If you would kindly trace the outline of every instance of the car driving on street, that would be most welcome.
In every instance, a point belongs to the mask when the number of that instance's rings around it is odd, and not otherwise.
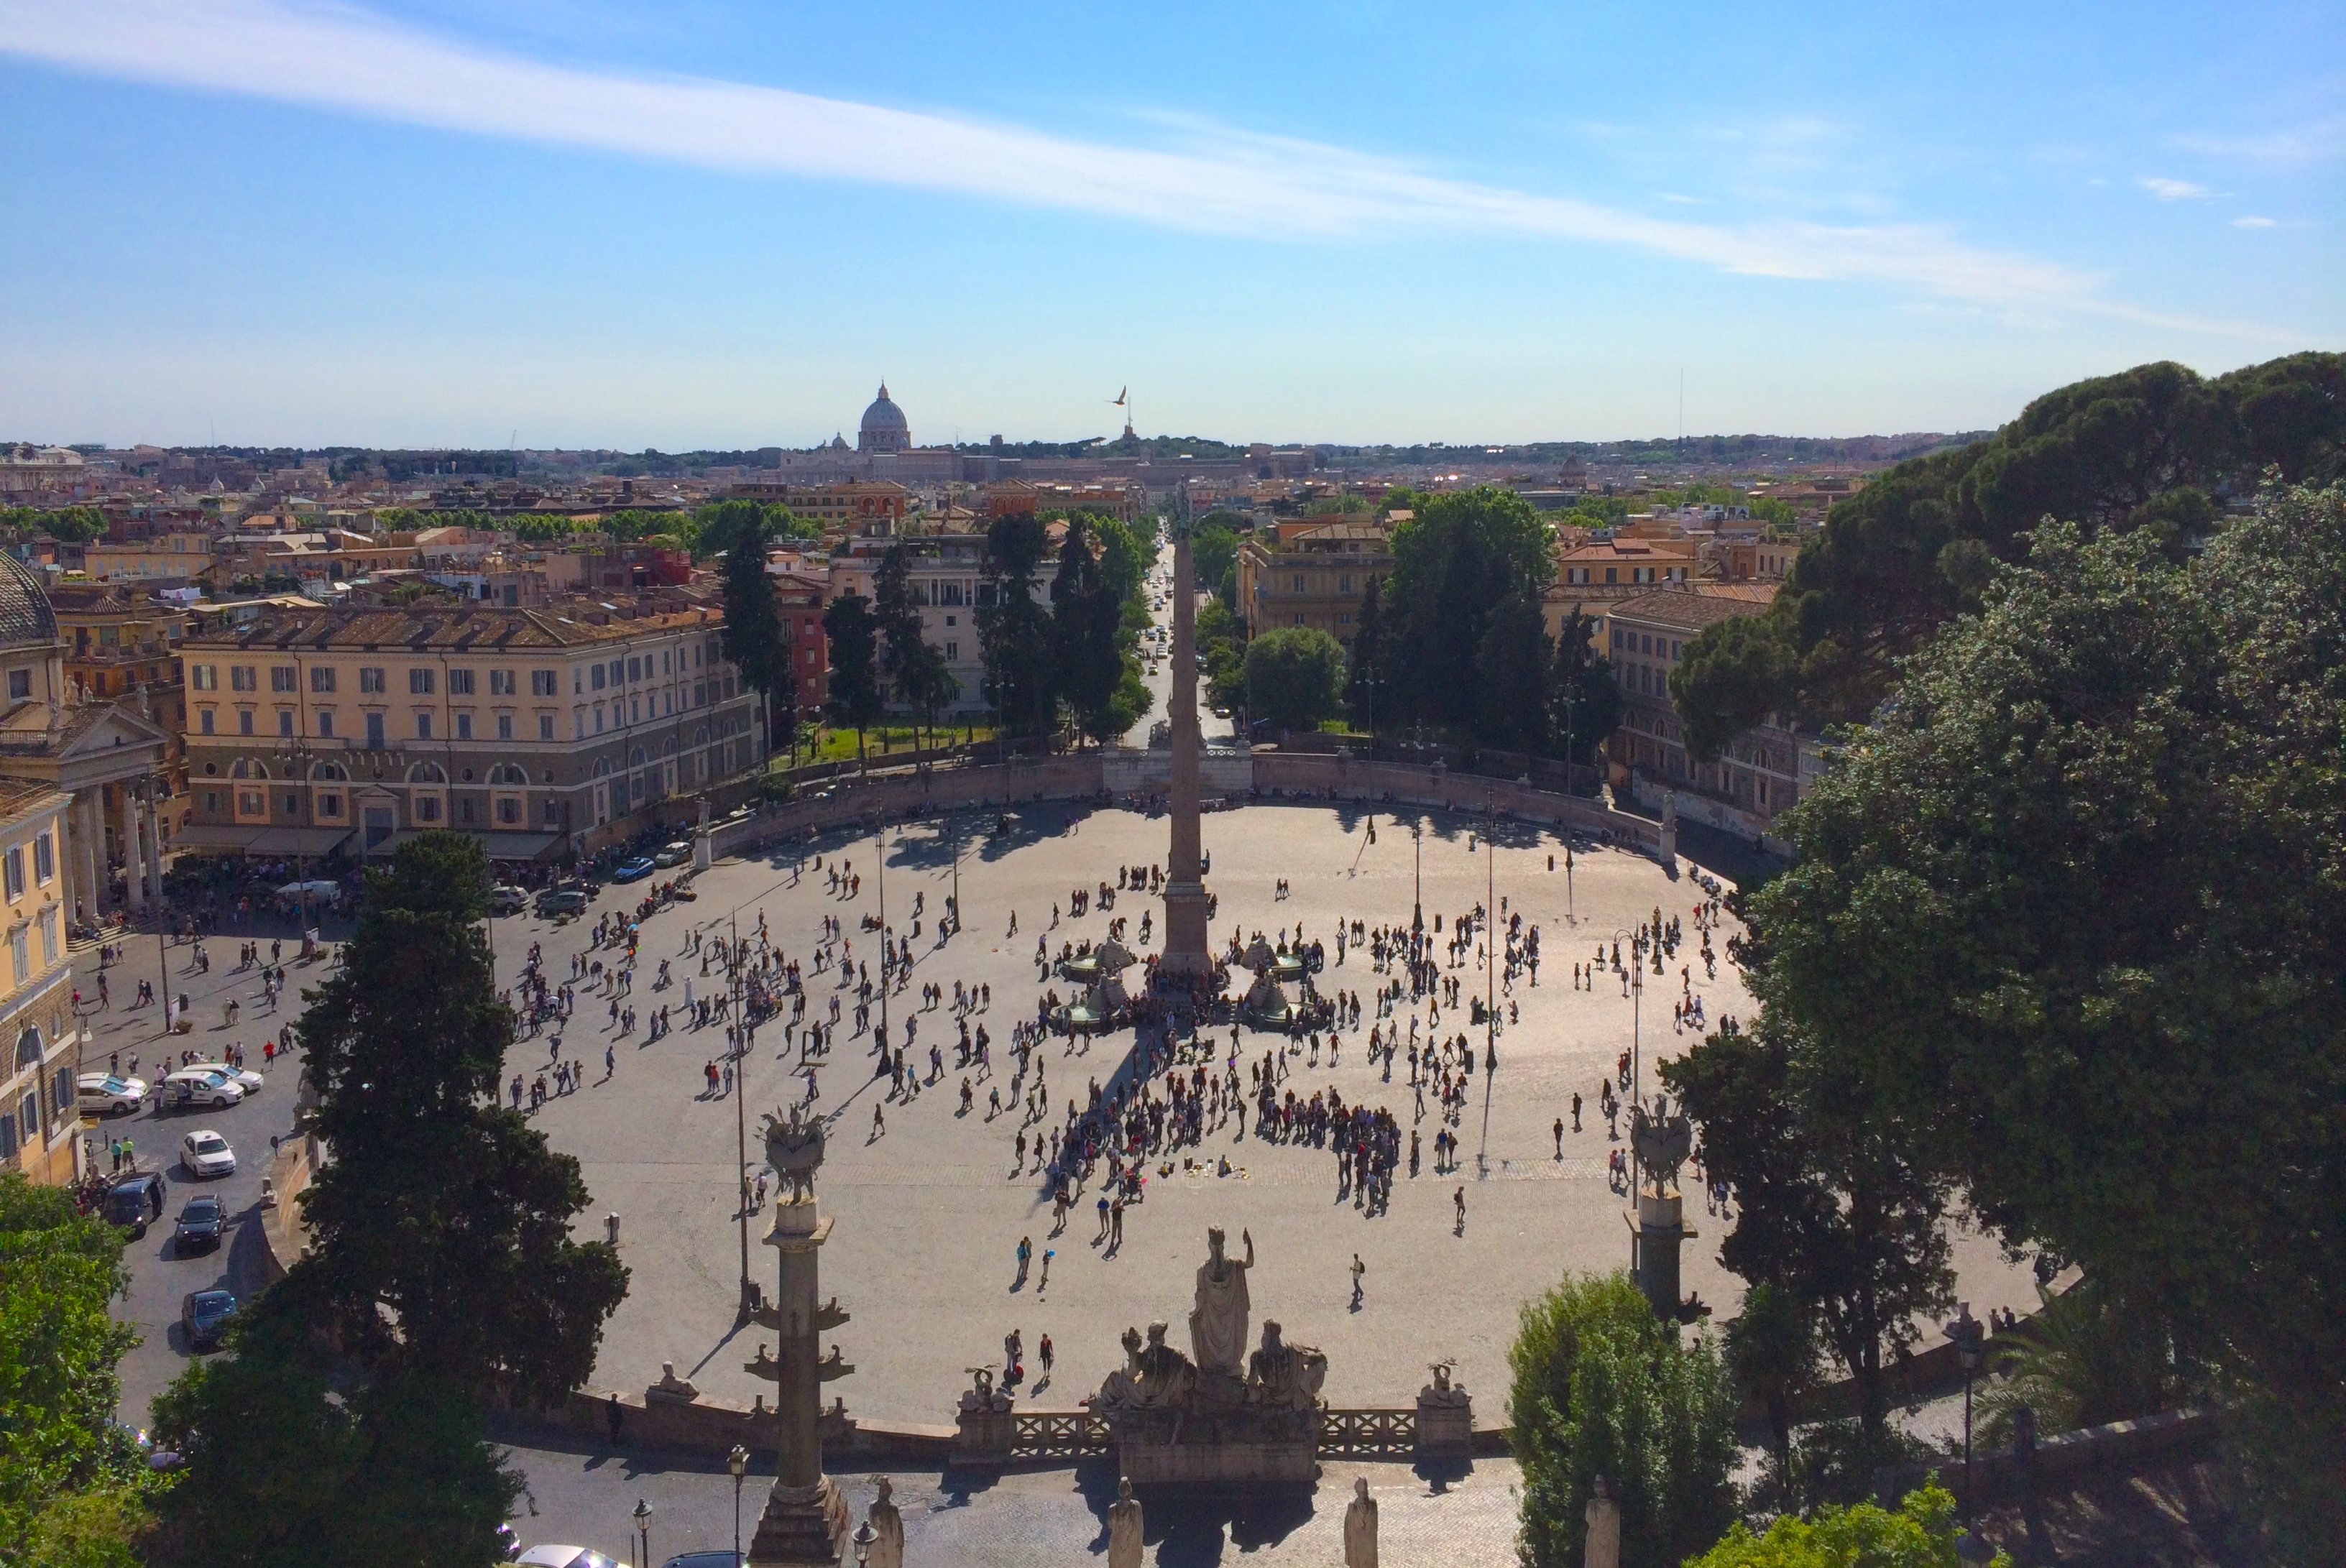
[[[217,1132],[208,1129],[198,1129],[184,1135],[180,1147],[182,1162],[192,1175],[200,1178],[224,1176],[234,1173],[236,1166],[235,1156],[227,1140]]]
[[[82,1074],[77,1082],[77,1096],[80,1107],[85,1115],[102,1116],[135,1114],[144,1105],[148,1092],[148,1083],[138,1078],[125,1078],[106,1073]]]
[[[229,1291],[214,1289],[189,1293],[182,1299],[181,1324],[191,1351],[217,1348],[227,1325],[237,1310],[237,1298]]]
[[[223,1239],[226,1221],[224,1207],[219,1197],[209,1194],[198,1194],[188,1200],[175,1224],[173,1239],[175,1255],[183,1255],[217,1248]]]

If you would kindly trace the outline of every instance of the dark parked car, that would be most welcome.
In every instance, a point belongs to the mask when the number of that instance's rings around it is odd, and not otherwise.
[[[131,1231],[134,1237],[144,1236],[149,1224],[162,1216],[168,1183],[159,1173],[139,1173],[125,1178],[107,1189],[101,1207],[107,1221]]]
[[[231,1293],[222,1290],[207,1290],[189,1294],[183,1299],[181,1320],[191,1350],[217,1348],[227,1325],[237,1310],[237,1299]]]
[[[613,871],[611,879],[615,883],[629,883],[649,878],[657,868],[649,857],[637,856],[621,862]]]
[[[549,891],[537,897],[536,911],[539,916],[546,918],[582,914],[587,906],[588,897],[583,891],[573,888]]]
[[[218,1247],[223,1239],[226,1221],[224,1208],[219,1197],[206,1194],[200,1194],[190,1198],[176,1222],[174,1236],[174,1250],[182,1255]]]

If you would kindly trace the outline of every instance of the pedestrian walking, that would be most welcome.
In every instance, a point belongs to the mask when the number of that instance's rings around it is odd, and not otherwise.
[[[1016,1279],[1014,1289],[1025,1282],[1028,1275],[1032,1253],[1031,1238],[1023,1236],[1015,1249],[1015,1255],[1016,1263]]]
[[[1358,1252],[1353,1254],[1351,1267],[1352,1287],[1351,1308],[1355,1310],[1361,1309],[1364,1298],[1364,1288],[1363,1285],[1365,1267]]]
[[[1463,1237],[1466,1220],[1466,1206],[1463,1184],[1455,1189],[1454,1196],[1455,1214],[1454,1235]]]

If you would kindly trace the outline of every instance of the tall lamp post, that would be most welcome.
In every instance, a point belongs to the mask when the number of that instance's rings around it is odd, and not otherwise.
[[[1968,1302],[1958,1302],[1958,1316],[1944,1326],[1944,1335],[1954,1346],[1964,1380],[1964,1488],[1962,1514],[1967,1523],[1974,1515],[1974,1499],[1972,1451],[1973,1428],[1973,1390],[1974,1375],[1984,1360],[1984,1324],[1970,1314]]]
[[[653,1511],[648,1502],[640,1498],[631,1513],[636,1528],[638,1542],[638,1563],[646,1564],[649,1560],[648,1535],[649,1524]]]
[[[1481,1143],[1478,1152],[1478,1177],[1488,1179],[1487,1141],[1496,1063],[1495,1047],[1495,983],[1503,932],[1496,923],[1495,881],[1494,797],[1486,789],[1486,820],[1484,836],[1486,860],[1486,902],[1484,907],[1486,987],[1486,1055],[1484,1064],[1485,1100]]]
[[[1632,952],[1627,972],[1633,1005],[1633,1042],[1630,1082],[1624,1085],[1632,1110],[1638,1105],[1642,1081],[1641,1023],[1643,959],[1637,949],[1635,933],[1625,928],[1617,928],[1613,939],[1617,946],[1625,937],[1631,942]],[[1640,1165],[1633,1139],[1631,1147],[1630,1190],[1634,1201],[1640,1172]]]
[[[737,1203],[740,1256],[737,1323],[746,1324],[753,1309],[753,1286],[749,1267],[750,1186],[746,1151],[746,1077],[749,1024],[741,987],[742,961],[737,909],[732,912],[727,966],[729,1009],[734,1020],[734,1096],[737,1113]]]
[[[1423,832],[1423,823],[1422,818],[1412,824],[1414,851],[1413,932],[1421,934],[1424,929],[1422,904],[1422,846]]]
[[[737,1444],[730,1450],[728,1459],[728,1467],[733,1480],[733,1549],[736,1564],[740,1563],[741,1554],[740,1535],[740,1514],[741,1492],[750,1455],[745,1447]]]

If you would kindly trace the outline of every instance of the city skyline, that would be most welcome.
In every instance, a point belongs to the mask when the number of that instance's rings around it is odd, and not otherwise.
[[[1399,11],[1028,18],[1015,27],[913,5],[880,38],[861,13],[818,5],[784,18],[714,2],[646,13],[601,4],[314,8],[275,2],[0,2],[0,111],[18,204],[45,203],[48,238],[5,264],[18,297],[44,302],[1,354],[0,423],[14,438],[177,444],[731,448],[825,441],[883,373],[918,402],[922,442],[1114,435],[1116,388],[1132,384],[1143,431],[1342,443],[1588,440],[1747,430],[1822,435],[1991,427],[2050,386],[2168,357],[2209,373],[2346,338],[2336,230],[2346,137],[2338,40],[2317,5],[2218,18],[2096,7],[2057,20],[2013,10],[1883,30],[1802,12],[1800,26],[1717,10],[1658,38],[1625,13],[1498,11],[1427,29]]]

